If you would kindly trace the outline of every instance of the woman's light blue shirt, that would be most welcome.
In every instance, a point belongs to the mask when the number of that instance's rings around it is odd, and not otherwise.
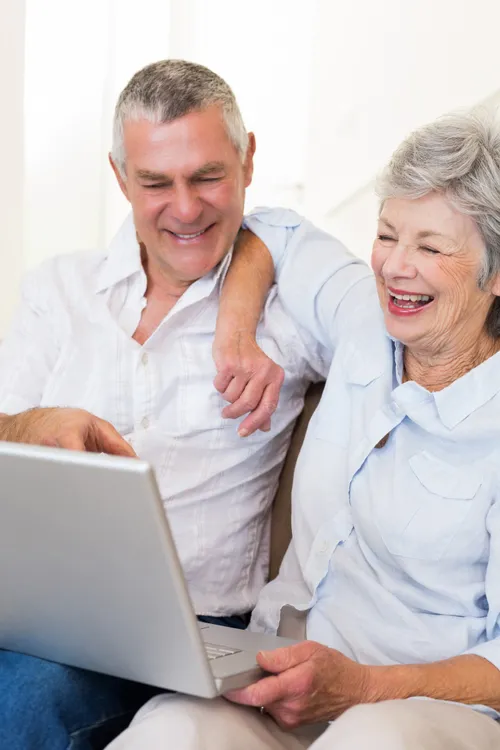
[[[320,342],[332,363],[321,402],[312,418],[297,465],[293,490],[293,539],[278,578],[264,588],[253,616],[252,628],[276,630],[283,605],[307,611],[307,637],[321,642],[364,664],[426,663],[468,653],[482,656],[500,668],[500,521],[499,498],[500,441],[500,353],[492,357],[443,390],[431,393],[414,382],[402,383],[402,346],[387,337],[371,273],[338,243],[292,212],[267,210],[251,215],[246,224],[261,237],[274,255],[279,293],[291,316]]]

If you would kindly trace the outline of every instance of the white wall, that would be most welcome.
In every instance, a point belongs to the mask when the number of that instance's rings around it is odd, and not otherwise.
[[[474,104],[500,88],[498,56],[498,31],[500,27],[500,3],[496,0],[379,0],[353,0],[347,3],[318,0],[318,11],[316,19],[311,114],[304,204],[306,212],[331,231],[338,234],[356,252],[366,257],[370,250],[377,205],[368,185],[401,140],[411,129],[453,108]]]
[[[87,0],[81,3],[70,0],[27,0],[25,120],[26,136],[25,207],[25,263],[28,268],[56,253],[103,247],[126,210],[126,205],[115,185],[107,159],[111,136],[111,120],[115,100],[120,89],[135,71],[147,63],[169,55],[170,8],[168,0],[141,0],[140,14],[133,0]]]
[[[17,297],[17,289],[23,266],[23,190],[24,184],[23,111],[24,51],[24,24],[25,4],[23,0],[2,0],[0,7],[0,90],[2,94],[2,113],[0,121],[0,162],[1,166],[0,187],[0,225],[1,229],[0,254],[0,321],[8,319]]]

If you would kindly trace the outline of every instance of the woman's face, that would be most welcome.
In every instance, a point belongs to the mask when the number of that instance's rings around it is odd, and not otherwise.
[[[471,345],[480,336],[484,335],[485,320],[495,295],[500,293],[500,284],[498,279],[488,283],[488,290],[480,291],[477,283],[485,253],[485,246],[474,220],[453,208],[443,195],[434,192],[418,199],[389,198],[385,201],[379,218],[378,233],[373,246],[372,265],[376,278],[379,297],[388,333],[409,347],[431,356],[457,351],[465,345]]]

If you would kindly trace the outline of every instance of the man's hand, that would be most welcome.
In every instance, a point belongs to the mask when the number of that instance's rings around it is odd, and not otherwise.
[[[225,697],[240,704],[264,708],[280,726],[286,729],[292,729],[302,725],[332,720],[352,706],[370,701],[370,667],[358,664],[337,651],[312,641],[305,641],[292,646],[258,654],[257,660],[261,668],[273,674],[241,690],[230,691]]]
[[[284,370],[271,360],[258,346],[254,337],[245,331],[237,331],[222,344],[215,343],[213,353],[217,374],[213,385],[231,405],[224,408],[221,416],[234,419],[248,414],[239,427],[238,434],[244,438],[259,429],[269,431],[271,424],[271,417],[277,407],[280,391],[284,378]]]
[[[64,408],[36,408],[14,415],[0,415],[0,440],[57,447],[74,450],[105,453],[130,457],[136,457],[134,450],[121,436],[111,424],[82,409]]]

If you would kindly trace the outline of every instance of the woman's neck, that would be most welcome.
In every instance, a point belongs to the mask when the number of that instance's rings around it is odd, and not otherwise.
[[[486,334],[455,351],[450,350],[442,354],[432,355],[405,346],[404,353],[404,372],[403,381],[411,380],[431,391],[437,391],[442,390],[496,353],[500,350],[500,340],[492,338]]]

